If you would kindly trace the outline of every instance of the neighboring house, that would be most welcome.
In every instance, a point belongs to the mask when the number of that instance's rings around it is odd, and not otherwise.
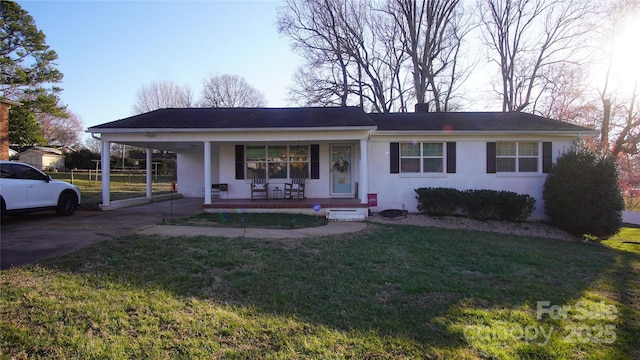
[[[46,147],[32,147],[18,154],[18,161],[32,165],[41,170],[46,171],[63,171],[65,168],[65,157],[62,151],[57,149]]]
[[[433,113],[425,112],[382,114],[368,114],[355,107],[321,108],[206,108],[162,109],[89,128],[88,132],[101,137],[103,148],[108,150],[111,142],[122,143],[149,149],[169,150],[177,153],[177,175],[179,192],[185,197],[203,197],[204,206],[211,204],[208,189],[214,184],[227,184],[227,199],[249,199],[251,178],[258,173],[264,173],[271,187],[282,186],[300,173],[307,177],[305,196],[313,199],[356,198],[363,205],[369,204],[371,210],[398,209],[417,211],[416,187],[448,187],[460,189],[484,189],[505,190],[529,194],[538,200],[533,218],[543,218],[542,189],[547,173],[558,156],[582,136],[593,136],[596,132],[590,129],[525,113],[470,112],[466,113]],[[109,204],[109,198],[103,194],[103,204]],[[109,186],[103,184],[103,192],[108,192]]]

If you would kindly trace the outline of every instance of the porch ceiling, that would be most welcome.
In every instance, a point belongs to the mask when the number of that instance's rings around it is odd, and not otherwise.
[[[134,141],[112,141],[115,143],[128,145],[143,148],[149,148],[164,151],[169,151],[177,153],[202,152],[204,151],[204,147],[203,142],[199,141],[185,141],[181,142],[161,141],[152,141],[148,142]],[[217,144],[213,143],[212,148],[219,146]]]

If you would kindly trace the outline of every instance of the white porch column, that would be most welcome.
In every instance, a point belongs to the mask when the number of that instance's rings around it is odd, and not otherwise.
[[[369,174],[368,165],[369,161],[368,156],[368,140],[360,140],[360,152],[359,191],[359,197],[362,204],[368,204],[368,194],[369,190],[368,183],[368,178]]]
[[[110,204],[110,146],[112,144],[108,141],[102,141],[101,162],[102,188],[102,206],[107,208]]]
[[[146,197],[150,199],[152,198],[152,179],[153,175],[152,168],[152,151],[150,148],[146,148]]]
[[[204,144],[204,204],[211,204],[211,141],[205,141]]]

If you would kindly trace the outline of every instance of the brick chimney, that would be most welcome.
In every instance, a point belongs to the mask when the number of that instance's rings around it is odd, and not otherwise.
[[[416,103],[415,106],[415,112],[418,113],[424,113],[429,112],[429,104],[427,103]]]
[[[18,106],[22,105],[21,103],[8,100],[4,99],[0,99],[0,160],[9,160],[9,141],[8,137],[9,123],[9,109],[13,106]]]

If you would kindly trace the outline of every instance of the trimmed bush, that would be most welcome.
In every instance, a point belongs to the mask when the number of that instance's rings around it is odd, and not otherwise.
[[[600,154],[583,146],[577,146],[572,148],[560,156],[548,176],[543,189],[543,198],[545,202],[545,213],[555,225],[577,236],[590,235],[599,238],[606,238],[617,233],[622,226],[622,210],[624,210],[624,201],[618,185],[618,171],[615,159],[611,156]]]
[[[484,190],[472,190],[462,191],[450,188],[420,188],[415,190],[418,195],[418,210],[428,215],[441,216],[454,215],[462,213],[474,219],[481,220],[502,220],[518,222],[526,220],[532,213],[535,208],[535,199],[529,195],[506,191]]]
[[[434,216],[449,216],[457,214],[461,201],[462,192],[456,189],[450,188],[420,188],[415,190],[418,195],[415,199],[418,199],[418,210],[423,213]]]
[[[464,192],[463,201],[463,206],[466,213],[469,217],[478,220],[503,220],[517,222],[526,220],[531,214],[535,208],[535,199],[529,195],[525,194],[519,194],[508,191],[480,190],[468,190]]]

